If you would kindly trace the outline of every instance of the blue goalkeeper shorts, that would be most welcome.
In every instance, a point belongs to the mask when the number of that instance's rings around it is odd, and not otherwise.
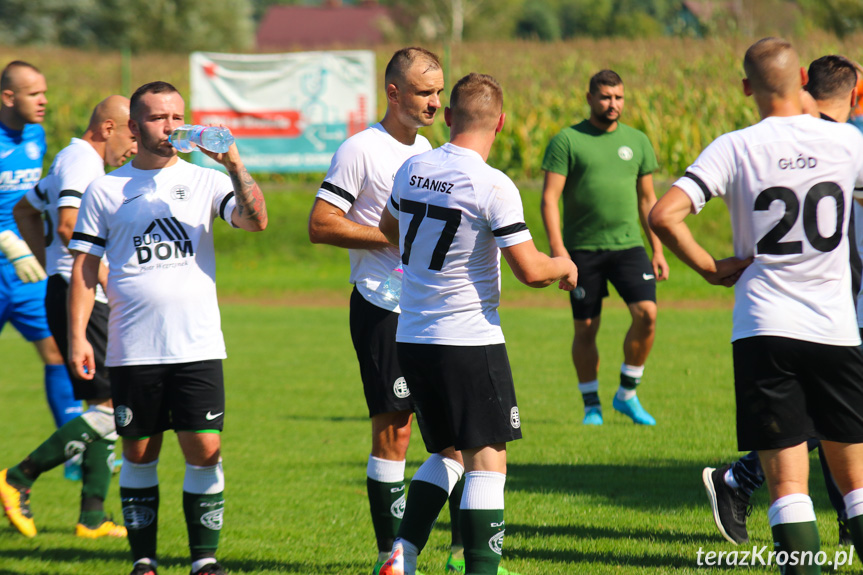
[[[46,315],[45,306],[46,280],[34,283],[24,283],[18,278],[13,265],[5,263],[0,265],[0,332],[7,322],[11,322],[27,341],[33,342],[41,340],[51,336]]]

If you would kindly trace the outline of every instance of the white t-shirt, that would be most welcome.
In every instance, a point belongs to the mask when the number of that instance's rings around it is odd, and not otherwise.
[[[389,198],[396,172],[406,159],[431,149],[429,141],[419,134],[412,146],[403,145],[391,135],[378,123],[347,139],[339,148],[332,159],[331,165],[317,196],[345,212],[346,218],[361,225],[377,227],[384,207]],[[398,311],[399,307],[384,298],[379,291],[391,271],[399,265],[399,254],[394,246],[381,249],[349,249],[351,270],[350,281],[367,301],[383,309]]]
[[[860,344],[852,297],[847,228],[854,187],[863,185],[863,135],[852,125],[834,123],[804,115],[789,117],[769,117],[751,127],[723,135],[707,147],[682,178],[675,183],[691,198],[694,213],[699,212],[711,197],[722,196],[731,214],[735,256],[739,258],[754,256],[754,261],[744,272],[735,287],[732,341],[753,336],[777,336],[832,345],[852,346]]]
[[[98,177],[105,175],[103,158],[99,154],[87,141],[73,137],[70,144],[59,152],[52,163],[49,173],[33,188],[25,196],[28,202],[36,209],[44,213],[45,226],[46,272],[49,276],[59,274],[68,282],[70,281],[73,258],[66,247],[56,233],[60,208],[80,209],[81,199],[89,184]],[[97,286],[96,300],[105,303],[107,300],[101,286]]]
[[[99,256],[106,255],[109,263],[108,294],[110,314],[106,366],[117,366],[184,363],[226,357],[216,293],[212,224],[217,215],[229,223],[235,206],[232,182],[226,174],[178,160],[173,166],[159,170],[139,170],[128,164],[94,181],[84,195],[70,249]]]
[[[497,309],[500,297],[500,248],[513,246],[532,239],[524,220],[522,201],[517,188],[505,174],[487,165],[480,155],[474,151],[447,143],[441,147],[408,160],[397,173],[388,207],[391,214],[399,220],[400,244],[404,273],[401,296],[401,311],[396,338],[397,342],[465,346],[478,346],[505,343]]]

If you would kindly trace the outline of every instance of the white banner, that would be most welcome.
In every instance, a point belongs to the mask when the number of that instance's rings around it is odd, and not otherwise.
[[[327,171],[333,153],[345,139],[377,121],[375,86],[375,57],[372,51],[336,51],[281,54],[244,55],[195,52],[190,55],[191,107],[191,124],[221,123],[230,128],[236,139],[245,164],[250,172],[294,172]],[[194,163],[213,167],[218,165],[197,150],[191,157]]]

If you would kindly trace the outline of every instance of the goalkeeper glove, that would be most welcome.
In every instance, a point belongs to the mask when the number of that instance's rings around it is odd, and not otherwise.
[[[0,250],[5,256],[14,266],[16,273],[21,281],[25,283],[33,283],[43,280],[47,277],[46,273],[33,254],[24,240],[20,239],[12,230],[7,230],[0,233]]]

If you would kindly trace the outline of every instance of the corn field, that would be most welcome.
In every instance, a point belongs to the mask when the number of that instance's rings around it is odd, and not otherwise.
[[[450,86],[464,74],[474,71],[494,75],[504,88],[506,124],[493,149],[489,162],[515,179],[540,178],[543,153],[549,140],[561,129],[588,116],[585,96],[590,75],[603,68],[612,68],[622,76],[626,87],[626,101],[622,121],[647,133],[657,153],[661,174],[672,177],[681,173],[707,144],[723,132],[753,124],[758,118],[754,102],[741,93],[742,57],[751,40],[702,40],[684,39],[630,40],[613,38],[552,43],[509,41],[497,43],[464,44],[453,47],[446,76]],[[48,79],[49,108],[45,123],[49,148],[48,161],[73,137],[83,132],[93,106],[106,95],[121,92],[121,55],[116,52],[89,52],[57,48],[0,46],[0,62],[23,59],[39,67]],[[153,80],[167,80],[187,95],[189,83],[187,54],[133,54],[131,69],[131,88]],[[824,54],[839,53],[856,60],[863,58],[861,36],[840,41],[831,36],[821,35],[793,41],[799,51],[803,65]],[[378,84],[382,86],[385,65],[397,45],[376,48]],[[441,118],[424,132],[435,146],[447,140],[448,132]],[[383,115],[385,101],[382,89],[378,91],[378,114]],[[429,46],[443,56],[443,47]]]

